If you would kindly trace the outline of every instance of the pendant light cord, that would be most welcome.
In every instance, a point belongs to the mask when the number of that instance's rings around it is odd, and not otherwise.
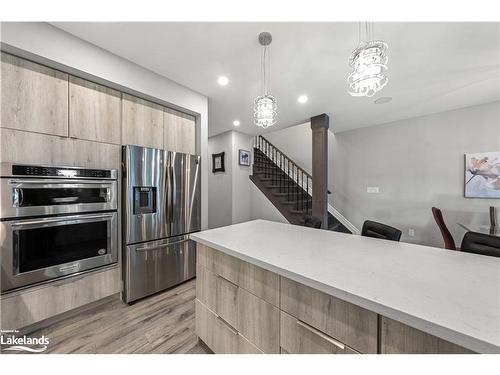
[[[269,91],[269,84],[270,74],[268,70],[269,70],[270,62],[270,54],[268,48],[268,46],[263,46],[262,48],[261,59],[261,91],[264,95],[268,95]]]

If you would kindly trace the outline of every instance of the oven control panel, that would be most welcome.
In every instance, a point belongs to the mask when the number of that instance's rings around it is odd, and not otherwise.
[[[51,177],[78,178],[112,178],[112,170],[90,169],[75,168],[55,167],[36,166],[24,165],[12,165],[12,174],[16,176],[28,176]]]

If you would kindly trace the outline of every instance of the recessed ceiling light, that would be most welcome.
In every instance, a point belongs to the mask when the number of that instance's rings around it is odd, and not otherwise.
[[[225,76],[220,76],[217,81],[219,85],[224,86],[225,86],[229,83],[229,79]]]
[[[392,97],[381,97],[377,99],[373,102],[376,104],[384,104],[390,102],[392,99]]]
[[[240,125],[240,121],[238,120],[234,120],[233,123],[234,126],[239,126]]]
[[[305,95],[300,95],[298,98],[298,102],[304,104],[302,103],[306,103],[308,101],[308,97]]]

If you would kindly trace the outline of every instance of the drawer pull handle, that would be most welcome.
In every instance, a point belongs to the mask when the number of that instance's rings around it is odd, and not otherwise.
[[[326,341],[332,344],[342,350],[345,350],[345,345],[329,336],[321,332],[305,323],[299,320],[297,320],[297,324],[313,333],[322,338]]]
[[[221,321],[224,325],[226,325],[231,332],[235,335],[237,336],[238,335],[238,331],[232,327],[229,323],[227,323],[224,319],[217,315],[217,319]]]
[[[217,277],[229,283],[236,288],[238,288],[238,285],[222,276],[218,274],[216,274]]]

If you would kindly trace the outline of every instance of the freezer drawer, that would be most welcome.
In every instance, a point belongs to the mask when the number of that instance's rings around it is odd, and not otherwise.
[[[152,294],[176,285],[194,277],[196,274],[196,247],[194,242],[186,235],[161,240],[146,242],[144,243],[126,246],[125,251],[125,293],[124,298],[127,303]]]

